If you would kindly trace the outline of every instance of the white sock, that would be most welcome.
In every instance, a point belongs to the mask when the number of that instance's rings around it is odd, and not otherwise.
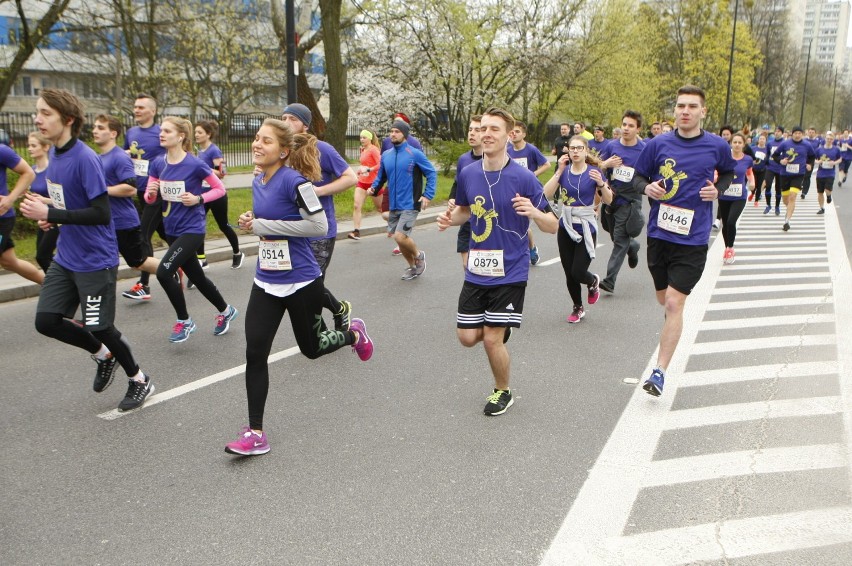
[[[95,355],[98,360],[105,360],[112,355],[110,351],[104,344],[102,344],[99,350]]]
[[[232,306],[228,305],[225,310],[220,312],[219,314],[224,316],[228,314]]]
[[[141,383],[145,383],[147,380],[146,376],[145,376],[141,370],[139,370],[136,375],[132,376],[130,379],[137,382]]]

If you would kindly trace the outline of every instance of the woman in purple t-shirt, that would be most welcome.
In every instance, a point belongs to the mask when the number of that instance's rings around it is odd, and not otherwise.
[[[224,156],[219,147],[213,142],[218,132],[218,123],[213,120],[201,120],[196,126],[194,132],[195,141],[198,147],[198,158],[211,168],[213,172],[220,180],[226,176],[226,168]],[[210,210],[218,226],[227,239],[232,248],[232,270],[242,267],[245,256],[240,250],[238,237],[228,222],[228,198],[227,193],[220,198],[204,203],[205,213]],[[198,256],[203,268],[207,268],[207,263],[204,245],[203,242],[198,251]]]
[[[192,146],[192,124],[183,118],[168,117],[163,120],[160,133],[160,145],[167,150],[165,155],[152,161],[149,166],[149,177],[144,199],[149,203],[156,202],[158,193],[162,194],[163,219],[167,240],[170,246],[163,257],[157,270],[157,276],[177,314],[177,320],[169,339],[173,343],[185,342],[197,327],[188,312],[182,286],[175,276],[180,268],[202,294],[218,311],[213,334],[219,337],[228,331],[230,321],[237,317],[238,311],[226,302],[217,288],[206,276],[196,256],[197,250],[205,238],[206,228],[204,203],[220,198],[225,192],[223,184],[210,168],[190,153]],[[210,188],[202,186],[203,181],[208,184]]]
[[[565,273],[568,290],[573,303],[572,313],[567,318],[568,323],[579,323],[585,315],[581,293],[581,285],[585,284],[588,288],[588,304],[595,304],[600,296],[599,289],[600,277],[588,271],[590,265],[595,256],[596,239],[598,228],[596,217],[597,208],[601,199],[610,205],[613,195],[598,167],[600,160],[589,153],[588,139],[581,135],[574,135],[569,142],[568,152],[559,159],[556,173],[543,188],[548,199],[558,190],[563,205],[557,238],[561,262]]]
[[[46,171],[49,163],[48,153],[53,144],[44,135],[37,131],[33,131],[28,136],[27,150],[33,161],[33,170],[36,176],[30,187],[30,191],[38,195],[49,207],[53,204],[48,192]],[[54,225],[45,230],[38,230],[36,240],[36,261],[42,269],[46,273],[53,259],[60,230]]]

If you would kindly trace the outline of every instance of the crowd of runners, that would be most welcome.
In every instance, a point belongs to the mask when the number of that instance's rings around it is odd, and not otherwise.
[[[624,258],[632,269],[640,263],[640,231],[647,229],[646,259],[658,300],[665,312],[656,366],[641,386],[651,395],[660,396],[682,330],[685,301],[703,274],[711,231],[719,228],[725,244],[724,264],[735,263],[736,222],[749,202],[763,207],[763,215],[785,216],[778,229],[791,230],[797,200],[808,195],[814,169],[821,215],[830,203],[837,174],[842,187],[852,160],[851,133],[817,135],[814,127],[736,132],[726,125],[718,135],[701,129],[706,112],[704,91],[688,84],[677,91],[673,124],[655,122],[643,138],[643,115],[628,109],[608,140],[601,126],[589,132],[583,123],[563,124],[552,148],[556,170],[545,184],[538,178],[551,169],[549,159],[526,139],[527,127],[502,108],[492,107],[471,118],[468,130],[469,151],[459,158],[446,210],[436,218],[439,231],[457,225],[456,246],[465,274],[456,312],[458,340],[467,348],[482,343],[494,380],[483,414],[502,415],[513,403],[507,342],[521,324],[529,268],[540,260],[531,225],[556,237],[570,302],[568,323],[580,323],[603,292],[614,293]],[[27,143],[33,166],[0,144],[0,266],[42,285],[34,324],[39,333],[87,351],[95,362],[94,391],[105,391],[121,365],[129,386],[118,407],[122,412],[140,407],[154,391],[153,378],[142,370],[126,337],[114,326],[118,256],[140,272],[136,284],[119,296],[132,301],[151,301],[150,274],[154,274],[177,315],[167,340],[183,343],[200,327],[187,309],[184,291],[194,288],[213,305],[213,335],[225,335],[239,314],[207,276],[204,243],[208,210],[233,248],[232,269],[240,269],[246,260],[229,220],[225,156],[215,143],[217,123],[168,116],[157,122],[157,103],[151,95],[138,95],[133,106],[136,125],[125,132],[118,118],[100,114],[92,125],[96,152],[78,140],[84,119],[81,102],[65,90],[43,89],[36,105],[35,128]],[[245,314],[248,423],[225,451],[252,456],[271,450],[262,422],[269,382],[268,355],[286,312],[300,351],[311,360],[348,346],[364,362],[374,355],[364,319],[353,317],[352,303],[337,297],[324,283],[338,236],[333,196],[354,187],[353,240],[359,240],[363,205],[369,195],[387,222],[387,234],[407,264],[401,279],[411,281],[426,272],[426,252],[411,238],[418,215],[435,198],[438,173],[411,132],[409,117],[398,112],[382,145],[374,131],[361,131],[361,162],[353,169],[332,146],[309,134],[313,115],[303,104],[289,104],[278,119],[266,119],[252,142],[254,170],[251,211],[234,211],[240,228],[259,237],[255,275]],[[39,224],[35,266],[16,257],[11,236],[17,200],[22,197],[20,212]],[[603,229],[613,242],[604,277],[589,270]],[[168,246],[161,259],[154,258],[152,240],[156,232]],[[18,172],[18,182],[7,190],[6,170]],[[642,197],[647,197],[651,213],[643,214]],[[333,323],[327,326],[322,311],[329,310]]]

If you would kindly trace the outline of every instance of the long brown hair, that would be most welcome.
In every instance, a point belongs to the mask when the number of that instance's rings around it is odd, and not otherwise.
[[[280,146],[289,150],[288,155],[283,159],[283,163],[299,172],[308,180],[317,181],[322,178],[319,160],[320,157],[316,137],[306,133],[294,134],[285,121],[273,118],[268,118],[263,122],[263,126],[269,126],[273,131]]]
[[[569,141],[569,145],[576,141],[581,141],[586,149],[586,154],[585,163],[594,166],[599,167],[602,162],[598,157],[594,155],[589,152],[589,146],[588,141],[583,135],[578,134],[571,137]]]

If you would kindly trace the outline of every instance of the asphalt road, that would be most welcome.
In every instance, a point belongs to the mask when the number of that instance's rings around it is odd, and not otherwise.
[[[0,425],[9,444],[3,454],[0,541],[4,564],[452,564],[705,563],[709,564],[846,563],[852,554],[852,527],[835,524],[834,535],[779,556],[757,546],[752,559],[694,560],[686,554],[647,554],[652,545],[635,542],[662,530],[709,524],[730,513],[719,505],[731,482],[716,476],[666,481],[637,480],[635,499],[625,499],[626,484],[598,472],[609,461],[629,480],[636,471],[681,457],[806,444],[786,428],[755,445],[735,418],[720,419],[692,429],[654,424],[683,409],[718,411],[712,404],[782,397],[843,395],[836,372],[821,371],[837,348],[815,346],[800,363],[814,364],[816,391],[801,392],[801,381],[777,383],[771,391],[749,382],[733,392],[709,383],[702,388],[669,389],[656,406],[622,378],[643,377],[656,347],[663,312],[656,304],[643,254],[638,269],[623,268],[615,295],[605,295],[579,325],[565,323],[570,306],[553,236],[536,233],[543,264],[531,269],[522,327],[509,342],[515,405],[503,416],[489,419],[481,414],[492,381],[483,348],[464,349],[455,337],[456,302],[463,278],[453,233],[442,234],[432,225],[417,228],[414,239],[427,253],[427,270],[417,281],[400,281],[405,261],[389,254],[393,244],[381,235],[337,243],[327,287],[353,303],[354,315],[364,319],[377,350],[366,364],[347,348],[315,361],[285,352],[296,344],[285,319],[272,350],[286,354],[272,365],[265,424],[273,451],[258,458],[236,459],[222,450],[247,421],[243,377],[245,339],[242,313],[226,336],[213,337],[214,309],[195,291],[187,291],[189,308],[200,330],[179,346],[167,341],[175,315],[156,283],[151,303],[120,302],[116,322],[157,387],[158,402],[118,417],[112,412],[126,389],[120,378],[102,395],[91,392],[94,365],[84,353],[36,334],[32,324],[36,298],[0,304],[5,369],[0,384]],[[786,418],[810,418],[801,436],[822,437],[838,454],[833,466],[759,475],[740,489],[739,512],[748,519],[789,510],[782,493],[797,493],[795,511],[838,509],[841,517],[850,504],[847,396],[838,411]],[[623,552],[571,548],[572,524],[585,525],[580,541],[592,533],[594,512],[614,513],[625,504],[628,520],[613,530],[633,545]],[[709,329],[684,333],[695,354],[682,362],[682,372],[737,370],[737,362],[709,358],[719,348],[693,345],[718,339]],[[230,302],[244,313],[253,274],[249,263],[239,271],[214,263],[208,272]],[[695,319],[712,322],[721,276],[715,266]],[[836,211],[840,226],[850,226],[852,211],[841,188]],[[592,267],[603,274],[611,246],[606,241]],[[690,546],[690,539],[680,531],[668,543]],[[759,354],[748,369],[760,378]],[[677,413],[686,419],[703,418],[704,413]],[[835,329],[823,320],[822,335]],[[805,304],[809,315],[825,312]],[[849,229],[842,236],[851,250]]]

